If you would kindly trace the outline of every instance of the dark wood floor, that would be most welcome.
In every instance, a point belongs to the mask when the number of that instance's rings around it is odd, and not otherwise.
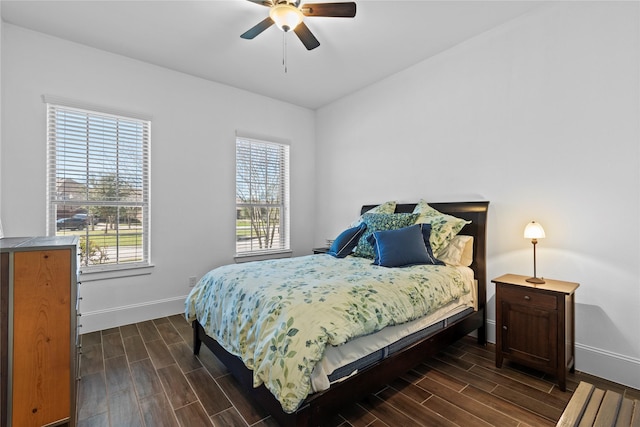
[[[277,426],[276,422],[246,397],[223,366],[204,345],[198,357],[193,356],[191,345],[192,329],[182,316],[178,315],[82,335],[81,377],[77,405],[79,426],[111,427],[210,426]],[[335,416],[330,426],[352,427],[403,426],[554,426],[572,394],[560,391],[550,379],[539,373],[505,363],[502,369],[495,369],[493,346],[480,347],[470,338],[465,338],[360,402],[352,404]],[[573,391],[581,379],[602,388],[612,389],[640,400],[640,391],[577,372],[571,375],[567,386]]]

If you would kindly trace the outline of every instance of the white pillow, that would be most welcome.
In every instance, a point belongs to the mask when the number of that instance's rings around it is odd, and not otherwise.
[[[448,265],[457,266],[465,266],[467,267],[471,265],[473,261],[473,236],[457,235],[451,239],[447,245],[434,255],[436,258],[444,262]]]

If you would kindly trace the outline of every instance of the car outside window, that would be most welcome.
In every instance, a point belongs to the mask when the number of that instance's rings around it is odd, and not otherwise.
[[[150,121],[118,114],[56,103],[47,103],[47,196],[48,200],[47,229],[49,235],[78,235],[80,244],[80,264],[83,272],[140,267],[150,265],[149,222],[149,165]]]

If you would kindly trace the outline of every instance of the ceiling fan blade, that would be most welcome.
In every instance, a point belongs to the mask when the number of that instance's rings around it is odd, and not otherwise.
[[[240,37],[244,39],[252,39],[274,24],[274,22],[269,16],[262,21],[241,35]]]
[[[352,2],[342,2],[340,3],[309,3],[303,4],[300,8],[302,12],[305,16],[341,17],[353,18],[356,14],[356,3]]]
[[[307,49],[307,50],[311,50],[319,46],[320,44],[316,38],[311,32],[304,22],[302,22],[295,27],[294,31],[298,37]]]
[[[246,0],[248,1],[265,6],[270,7],[273,5],[272,1],[268,0]]]

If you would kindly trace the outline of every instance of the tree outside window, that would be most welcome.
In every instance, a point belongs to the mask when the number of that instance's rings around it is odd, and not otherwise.
[[[285,251],[289,249],[288,211],[289,201],[289,145],[242,138],[236,140],[236,251],[238,255],[248,255],[269,252]]]
[[[79,237],[81,258],[80,265],[88,269],[125,268],[149,264],[149,141],[150,121],[55,104],[47,103],[48,121],[48,194],[49,206],[47,218],[48,235],[75,235]]]

